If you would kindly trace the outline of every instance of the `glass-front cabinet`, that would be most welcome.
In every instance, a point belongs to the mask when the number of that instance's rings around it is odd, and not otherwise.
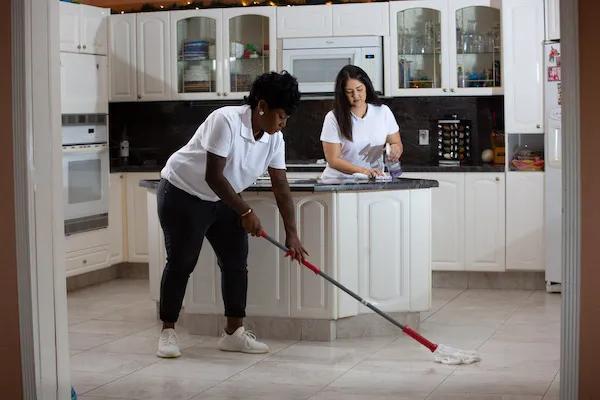
[[[501,11],[500,0],[453,0],[449,2],[450,8],[449,16],[454,23],[451,27],[453,33],[451,45],[452,49],[451,53],[452,73],[450,82],[452,90],[461,95],[483,95],[502,94],[502,54],[501,31]]]
[[[238,8],[171,12],[172,59],[176,64],[172,70],[173,99],[201,100],[210,99],[241,98],[249,92],[251,83],[258,75],[275,69],[275,57],[270,57],[270,47],[275,47],[275,7],[244,7]]]
[[[390,9],[392,61],[391,78],[393,96],[483,95],[502,94],[501,62],[502,54],[500,25],[501,21],[501,13],[498,0],[452,0],[445,2],[433,0],[406,1],[390,2]]]

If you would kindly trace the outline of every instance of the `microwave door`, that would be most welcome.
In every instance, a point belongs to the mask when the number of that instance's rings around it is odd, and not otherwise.
[[[343,67],[350,64],[356,65],[360,55],[360,48],[335,48],[333,49],[307,49],[285,50],[283,57],[283,68],[289,72],[297,78],[300,91],[304,93],[333,93],[337,75]]]
[[[109,205],[108,194],[109,161],[108,148],[106,144],[86,146],[63,146],[63,183],[65,220],[87,218],[107,214]]]

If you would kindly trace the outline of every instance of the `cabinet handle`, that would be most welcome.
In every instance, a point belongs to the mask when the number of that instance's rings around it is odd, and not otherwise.
[[[451,92],[455,92],[455,89],[453,88],[450,89]]]
[[[448,89],[447,88],[443,88],[444,93],[445,92],[448,92]]]
[[[138,95],[137,98],[140,99],[143,97],[140,95]]]
[[[540,123],[539,125],[538,123],[536,126],[537,129],[540,129],[541,127]]]

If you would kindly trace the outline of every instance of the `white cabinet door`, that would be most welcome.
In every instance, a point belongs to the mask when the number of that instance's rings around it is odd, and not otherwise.
[[[334,193],[319,195],[302,193],[298,193],[293,196],[294,200],[299,237],[308,253],[310,262],[330,276],[335,277],[334,252],[334,238],[331,234],[333,231],[333,217],[335,213]],[[284,268],[291,268],[290,292],[291,298],[291,316],[302,318],[332,318],[334,314],[334,286],[304,266],[295,262],[291,265],[287,259]],[[285,232],[282,237],[282,243],[285,239]]]
[[[171,92],[170,77],[171,79],[170,66],[170,20],[168,12],[150,12],[137,14],[137,42],[138,96],[138,100],[145,101],[150,101],[169,100]]]
[[[472,271],[505,271],[505,190],[504,173],[465,173],[465,221],[466,243],[466,269]]]
[[[379,308],[385,311],[395,309],[410,309],[410,303],[410,191],[399,191],[360,193],[358,197],[358,238],[359,276],[359,294],[368,301],[377,304]],[[368,308],[361,306],[362,313],[371,312]]]
[[[218,265],[217,258],[212,247],[207,239],[205,239],[194,270],[188,282],[184,304],[186,313],[199,314],[222,314],[224,311],[221,289],[221,273]],[[166,254],[160,253],[160,258],[162,262],[158,270],[161,279],[166,259]],[[161,248],[164,252],[164,237],[162,231],[159,226],[160,232]]]
[[[362,35],[387,36],[390,34],[389,23],[389,8],[388,3],[359,3],[349,4],[338,4],[331,6],[333,19],[333,36],[358,36]]]
[[[439,271],[461,271],[465,269],[465,174],[444,172],[438,173],[416,173],[405,173],[401,176],[405,178],[438,180],[440,187],[431,189],[431,209],[432,233],[431,244],[432,248],[431,261],[432,270]]]
[[[290,314],[289,293],[290,265],[283,252],[264,239],[250,236],[249,241],[248,270],[248,288],[247,309],[248,315],[259,316],[285,316]],[[260,219],[264,231],[281,242],[285,242],[285,235],[277,204],[272,193],[248,193],[243,194],[244,199]]]
[[[109,73],[110,79],[110,102],[133,101],[137,101],[137,79],[136,40],[136,13],[113,15],[109,17],[109,47],[110,55],[109,59],[110,63]]]
[[[540,271],[545,270],[544,253],[544,172],[507,172],[506,185],[506,270],[517,270]]]
[[[277,7],[277,38],[283,38],[312,37],[327,37],[333,35],[333,11],[331,5],[309,5],[311,6],[283,7]]]
[[[81,5],[81,51],[84,53],[102,55],[108,55],[108,48],[107,44],[108,38],[107,20],[110,14],[110,9]]]
[[[122,173],[115,173],[110,174],[109,183],[109,221],[110,243],[110,263],[111,265],[119,263],[124,260],[124,234],[123,236],[124,228],[123,212],[125,205],[123,194],[124,192],[123,188],[125,183],[124,176]]]
[[[64,52],[79,53],[81,46],[81,9],[79,4],[60,1],[59,3],[60,37],[60,51]]]
[[[560,40],[560,0],[545,0],[544,4],[545,6],[545,34],[546,40]]]
[[[544,81],[543,62],[544,19],[543,4],[537,0],[503,0],[502,10],[503,20],[502,28],[504,59],[504,75],[505,89],[504,93],[505,115],[505,133],[544,133],[543,121],[544,123],[543,85]]]
[[[60,56],[61,68],[61,114],[108,114],[108,61],[106,56],[100,56],[61,52]]]
[[[127,224],[128,262],[148,262],[148,211],[147,204],[146,189],[139,186],[140,180],[149,179],[160,179],[160,172],[153,173],[129,173],[126,175],[127,187]]]

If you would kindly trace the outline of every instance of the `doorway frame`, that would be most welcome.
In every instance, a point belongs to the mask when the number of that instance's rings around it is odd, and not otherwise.
[[[64,239],[63,209],[60,59],[59,4],[58,0],[11,0],[12,68],[13,90],[13,140],[15,191],[15,224],[17,247],[17,264],[23,399],[59,400],[70,399],[70,378],[66,284],[63,247]]]
[[[11,0],[13,80],[13,147],[15,163],[15,206],[20,324],[24,399],[69,399],[70,389],[67,311],[62,199],[62,170],[60,108],[59,2],[55,0]],[[560,397],[564,399],[578,398],[580,309],[579,296],[581,263],[580,220],[580,162],[579,91],[578,0],[560,0],[561,52],[566,55],[562,59],[563,98],[562,121],[563,143],[563,240],[561,330]]]

